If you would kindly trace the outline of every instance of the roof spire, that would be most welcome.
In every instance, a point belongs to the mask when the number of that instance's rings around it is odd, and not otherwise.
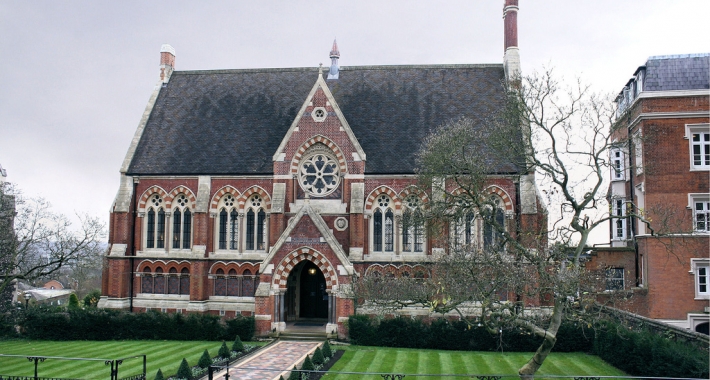
[[[335,38],[330,52],[331,64],[327,79],[339,79],[339,71],[338,60],[340,56],[339,50],[337,45],[337,41]]]

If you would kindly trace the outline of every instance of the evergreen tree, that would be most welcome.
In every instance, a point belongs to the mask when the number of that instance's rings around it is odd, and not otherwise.
[[[198,366],[204,369],[208,367],[212,364],[212,361],[209,353],[207,349],[205,349],[203,353],[198,362]]]
[[[185,379],[187,380],[191,380],[193,379],[192,375],[192,371],[186,359],[184,357],[177,372],[177,378]]]
[[[234,342],[232,346],[232,351],[240,352],[244,350],[244,347],[239,335],[237,335]]]
[[[160,368],[157,372],[155,377],[154,380],[164,380],[164,376]]]
[[[78,298],[75,293],[72,293],[69,298],[69,302],[68,305],[69,309],[79,309],[80,307]]]
[[[227,347],[226,342],[223,341],[218,353],[218,356],[222,358],[229,359],[231,355],[229,348]]]
[[[326,340],[322,347],[322,353],[325,358],[331,358],[333,355],[331,348],[328,341]]]
[[[289,380],[301,380],[300,373],[297,369],[295,365],[293,369],[294,370],[292,370],[288,379]]]
[[[308,355],[307,355],[302,365],[301,370],[304,371],[311,371],[315,370],[313,363]]]
[[[324,356],[319,346],[314,352],[312,360],[314,365],[320,365],[324,364],[325,360]]]

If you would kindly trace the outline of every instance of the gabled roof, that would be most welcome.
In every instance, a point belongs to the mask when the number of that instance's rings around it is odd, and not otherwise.
[[[166,85],[161,89],[127,171],[127,175],[237,175],[260,174],[269,175],[273,173],[273,156],[318,77],[317,68],[206,71],[175,71]],[[424,137],[435,127],[449,120],[465,116],[481,120],[502,109],[505,96],[503,85],[504,75],[503,64],[487,65],[375,66],[340,67],[340,79],[326,82],[367,157],[365,174],[414,174],[415,155]]]

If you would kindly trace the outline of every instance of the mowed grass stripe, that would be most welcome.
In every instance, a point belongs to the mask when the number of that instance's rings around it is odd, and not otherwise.
[[[517,375],[518,369],[522,366],[532,357],[533,353],[519,352],[502,353],[496,352],[475,352],[428,350],[417,350],[350,346],[345,348],[346,352],[330,371],[355,372],[424,374],[509,375]],[[623,372],[609,365],[599,358],[595,356],[582,353],[551,353],[538,373],[542,375],[549,375],[554,374],[566,376],[579,375],[591,375],[624,376]],[[327,376],[332,379],[352,380],[352,375],[343,375],[336,377]],[[363,377],[372,380],[378,377]],[[371,354],[376,349],[376,354]]]
[[[69,342],[61,341],[5,341],[0,349],[0,353],[16,355],[116,359],[143,354],[147,355],[147,375],[151,378],[160,367],[167,374],[176,373],[183,356],[192,365],[196,364],[204,349],[208,349],[211,355],[216,355],[221,345],[219,341],[209,342],[199,341],[195,342],[173,341],[73,341]],[[61,376],[68,377],[94,379],[104,379],[110,372],[110,366],[106,366],[104,362],[84,361],[69,361],[53,359],[48,359],[38,366],[40,375],[46,377],[56,377]],[[0,374],[7,374],[25,376],[33,375],[34,367],[32,362],[28,362],[26,358],[0,358]],[[139,374],[142,370],[142,358],[127,359],[119,368],[119,375]]]

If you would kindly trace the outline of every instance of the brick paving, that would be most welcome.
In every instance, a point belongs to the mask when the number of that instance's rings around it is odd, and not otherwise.
[[[306,354],[311,354],[322,343],[318,342],[286,341],[279,341],[250,358],[240,363],[229,369],[230,380],[277,380],[281,374],[287,379],[288,373],[295,365],[299,365],[305,358]],[[223,371],[214,376],[215,379],[223,379],[225,372]]]

